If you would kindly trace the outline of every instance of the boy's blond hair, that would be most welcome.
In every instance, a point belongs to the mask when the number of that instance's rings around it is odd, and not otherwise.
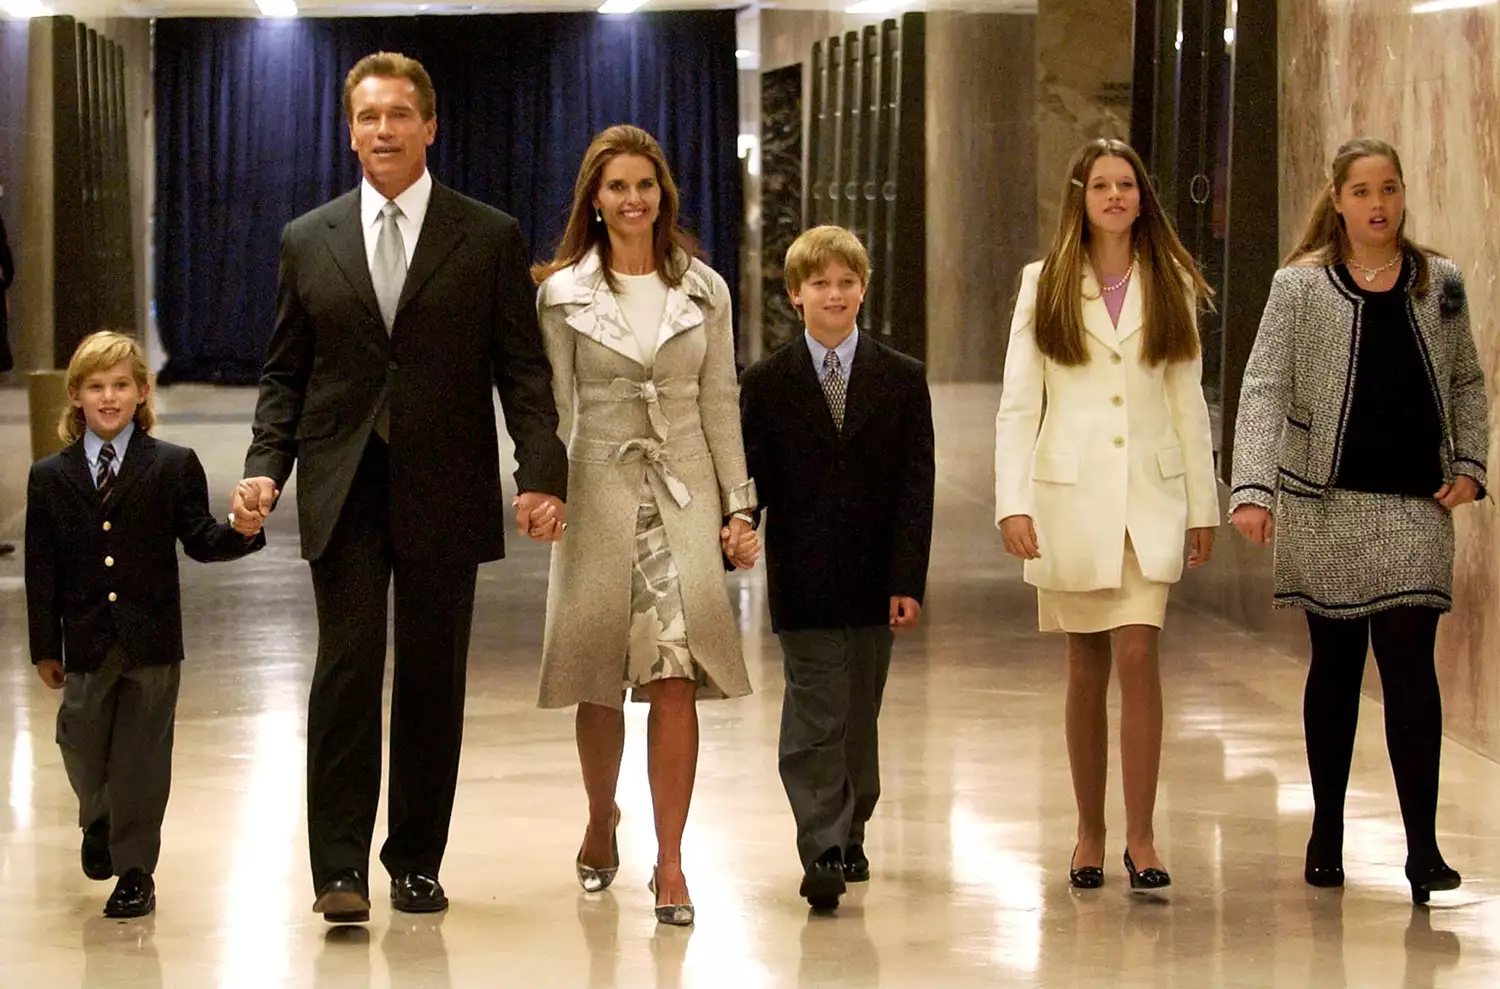
[[[786,253],[784,265],[784,277],[788,292],[796,293],[805,281],[825,269],[830,262],[839,261],[856,274],[864,285],[868,286],[871,266],[868,252],[856,235],[846,228],[830,225],[822,225],[806,231],[797,237]]]
[[[143,349],[135,339],[123,333],[112,331],[99,331],[88,336],[79,345],[69,363],[66,380],[70,403],[59,419],[58,434],[66,442],[74,442],[85,434],[87,425],[83,410],[70,404],[89,375],[107,370],[123,362],[130,362],[136,385],[145,393],[149,383],[148,370]],[[134,420],[138,428],[149,433],[155,426],[154,395],[147,392],[144,400],[136,409]]]

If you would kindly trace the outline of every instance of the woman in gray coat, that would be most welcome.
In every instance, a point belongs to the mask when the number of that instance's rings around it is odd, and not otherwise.
[[[724,561],[749,569],[759,553],[753,523],[756,495],[747,473],[740,430],[729,291],[721,277],[693,256],[697,245],[677,227],[678,194],[659,144],[640,128],[620,124],[601,133],[589,147],[578,177],[570,219],[555,259],[533,271],[541,285],[538,306],[570,468],[567,536],[552,551],[539,705],[548,708],[577,704],[576,735],[591,818],[575,865],[579,881],[590,892],[608,887],[618,869],[616,788],[624,742],[623,693],[630,688],[650,702],[647,755],[659,851],[651,883],[659,922],[690,925],[694,915],[681,865],[681,842],[695,775],[698,741],[696,697],[742,697],[750,687],[724,581]]]
[[[1460,885],[1460,875],[1445,864],[1434,835],[1443,718],[1433,655],[1439,617],[1451,608],[1454,539],[1453,510],[1484,493],[1488,444],[1488,408],[1459,267],[1407,238],[1402,169],[1396,151],[1383,141],[1359,138],[1340,147],[1300,242],[1277,272],[1246,371],[1236,429],[1231,520],[1238,529],[1259,545],[1276,535],[1275,604],[1304,608],[1310,632],[1311,658],[1304,701],[1304,728],[1315,807],[1304,877],[1313,886],[1342,886],[1343,815],[1366,655],[1372,643],[1383,687],[1386,735],[1407,839],[1406,873],[1415,903]]]

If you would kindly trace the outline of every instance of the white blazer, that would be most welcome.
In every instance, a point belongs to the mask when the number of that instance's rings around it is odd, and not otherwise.
[[[1128,286],[1117,329],[1112,322],[1093,272],[1086,264],[1082,284],[1087,364],[1069,368],[1044,357],[1037,347],[1034,316],[1041,261],[1025,267],[1007,351],[1002,398],[996,420],[996,523],[1010,516],[1031,516],[1036,530],[1041,558],[1025,562],[1025,581],[1043,589],[1080,592],[1121,587],[1124,540],[1129,535],[1146,579],[1170,584],[1182,576],[1186,529],[1216,527],[1220,516],[1208,412],[1201,388],[1202,358],[1151,366],[1141,360],[1142,296],[1139,273]]]

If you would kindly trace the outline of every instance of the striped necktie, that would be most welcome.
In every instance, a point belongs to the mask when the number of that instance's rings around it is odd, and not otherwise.
[[[112,490],[116,475],[112,467],[115,460],[115,451],[111,443],[106,442],[101,448],[98,459],[98,467],[95,478],[99,497],[102,503],[107,503]]]

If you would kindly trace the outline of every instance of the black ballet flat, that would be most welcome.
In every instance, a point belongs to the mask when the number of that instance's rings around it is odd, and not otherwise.
[[[1459,888],[1462,882],[1460,874],[1439,859],[1436,863],[1415,868],[1408,864],[1405,871],[1411,887],[1413,903],[1419,905],[1428,903],[1432,892],[1453,890]]]
[[[1076,869],[1073,865],[1073,860],[1076,856],[1077,847],[1076,845],[1070,860],[1069,878],[1070,884],[1074,889],[1097,889],[1102,887],[1104,883],[1104,874],[1101,866],[1087,866]]]
[[[1137,872],[1128,848],[1124,854],[1124,864],[1130,878],[1130,885],[1132,893],[1148,893],[1165,889],[1171,886],[1171,879],[1169,873],[1162,869],[1152,867]]]

